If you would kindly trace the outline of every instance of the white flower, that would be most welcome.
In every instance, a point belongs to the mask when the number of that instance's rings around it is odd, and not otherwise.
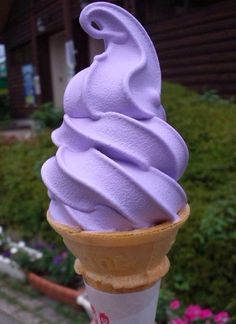
[[[9,245],[12,243],[11,239],[9,238],[11,237],[6,237],[6,240]]]
[[[24,241],[20,241],[18,244],[18,247],[21,248],[25,247],[25,245],[26,245]]]
[[[0,256],[0,261],[4,260],[3,259],[3,256],[1,254]]]
[[[15,247],[12,247],[10,250],[11,255],[12,254],[16,254],[18,251],[19,250]]]
[[[10,264],[11,262],[12,261],[8,258],[3,258],[3,262],[7,264]]]
[[[36,253],[35,258],[37,259],[41,259],[43,255],[41,252],[37,252],[39,253]]]
[[[3,229],[1,225],[0,227],[0,234],[4,233],[3,232]]]

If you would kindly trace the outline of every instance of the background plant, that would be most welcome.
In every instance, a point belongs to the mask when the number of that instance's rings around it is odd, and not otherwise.
[[[51,128],[55,128],[59,126],[61,124],[63,116],[63,109],[59,107],[55,107],[52,102],[48,102],[43,104],[38,108],[38,109],[31,114],[31,118],[37,122],[41,128],[49,127]]]
[[[182,298],[185,303],[198,303],[207,307],[212,307],[213,311],[223,308],[229,310],[232,314],[236,314],[236,300],[234,291],[235,283],[235,276],[236,254],[234,246],[236,245],[236,201],[235,197],[236,179],[236,142],[235,113],[236,105],[230,101],[222,100],[206,100],[201,96],[182,87],[170,84],[163,87],[163,101],[166,109],[169,122],[178,129],[187,142],[190,152],[190,159],[188,168],[181,181],[187,193],[191,207],[191,216],[185,227],[179,232],[176,244],[170,253],[170,257],[172,266],[169,274],[166,279],[166,286]]]
[[[32,260],[24,251],[20,251],[12,257],[21,267],[27,271],[30,271],[54,281],[60,284],[70,286],[74,288],[78,288],[82,285],[82,281],[80,276],[76,275],[74,269],[74,264],[75,258],[70,252],[56,248],[55,246],[45,245],[41,247],[42,256],[40,259]]]
[[[55,153],[56,148],[52,145],[50,137],[50,131],[44,131],[41,135],[24,142],[20,142],[13,139],[8,139],[0,138],[1,153],[0,158],[0,176],[1,180],[0,193],[0,216],[1,224],[7,229],[13,231],[18,231],[21,235],[21,239],[31,239],[36,237],[38,233],[46,240],[59,241],[59,236],[52,231],[46,222],[45,215],[48,205],[47,193],[41,179],[40,170],[43,163],[47,158]]]
[[[221,324],[228,323],[231,321],[229,312],[224,311],[220,311],[215,313],[209,308],[204,308],[197,304],[191,304],[186,307],[177,299],[170,301],[167,311],[168,317],[168,323],[173,324]]]
[[[8,120],[10,117],[10,112],[9,95],[6,93],[0,93],[0,120],[3,121]]]

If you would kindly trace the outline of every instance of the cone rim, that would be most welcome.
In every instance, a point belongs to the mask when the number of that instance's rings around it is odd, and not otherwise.
[[[173,222],[168,221],[158,225],[147,228],[137,229],[126,231],[117,231],[107,232],[89,231],[83,230],[78,227],[71,227],[67,225],[59,223],[53,219],[48,209],[47,212],[47,219],[50,225],[60,234],[64,236],[65,235],[71,239],[80,240],[92,240],[97,241],[98,239],[101,243],[101,240],[105,242],[105,241],[109,242],[111,240],[116,240],[121,241],[119,240],[125,239],[123,240],[129,239],[132,237],[146,239],[144,238],[149,238],[154,235],[154,236],[171,231],[175,228],[179,228],[185,223],[189,216],[190,212],[190,207],[187,203],[178,213],[179,217],[180,218]]]

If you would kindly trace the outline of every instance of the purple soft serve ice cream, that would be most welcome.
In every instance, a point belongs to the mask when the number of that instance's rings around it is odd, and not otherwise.
[[[64,96],[64,120],[61,126],[52,133],[52,140],[58,147],[56,155],[46,161],[42,168],[42,178],[48,188],[51,201],[49,209],[52,218],[62,224],[94,231],[119,231],[150,227],[165,221],[174,221],[178,219],[178,213],[186,204],[186,196],[178,181],[186,167],[188,159],[188,150],[182,138],[165,120],[165,113],[160,101],[161,77],[159,62],[152,42],[140,23],[131,15],[120,7],[107,3],[101,2],[91,4],[84,8],[80,17],[80,24],[91,37],[104,40],[105,50],[101,55],[97,55],[90,66],[74,76],[67,86]]]

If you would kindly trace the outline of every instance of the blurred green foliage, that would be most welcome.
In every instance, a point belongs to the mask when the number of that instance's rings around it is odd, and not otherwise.
[[[63,115],[63,109],[58,107],[55,107],[52,102],[48,102],[43,104],[36,110],[31,114],[31,118],[38,123],[39,127],[44,129],[46,127],[54,128],[59,127],[62,121]]]
[[[218,100],[218,96],[210,96],[199,95],[183,87],[171,84],[165,84],[163,88],[163,96],[162,101],[167,113],[168,122],[178,130],[184,138],[189,148],[190,154],[189,166],[180,181],[186,191],[191,207],[191,214],[188,222],[179,232],[176,243],[170,253],[171,269],[165,280],[165,286],[173,291],[176,297],[187,304],[194,303],[210,307],[214,310],[226,309],[232,314],[236,315],[236,297],[235,293],[236,281],[236,194],[236,104],[226,100]]]
[[[180,180],[188,196],[191,207],[191,216],[184,228],[180,230],[177,240],[170,254],[171,269],[163,283],[164,290],[161,294],[158,312],[164,316],[164,309],[172,296],[179,299],[185,304],[196,303],[205,307],[209,306],[214,310],[227,310],[232,314],[236,314],[235,282],[236,264],[236,194],[236,104],[208,94],[205,97],[180,86],[171,84],[164,84],[162,101],[167,113],[168,122],[180,132],[186,141],[190,151],[190,159],[188,169]],[[44,239],[52,241],[59,240],[59,236],[53,233],[46,221],[45,214],[48,204],[46,190],[41,181],[40,170],[42,163],[55,152],[49,136],[49,132],[45,131],[37,138],[24,142],[7,142],[2,140],[1,146],[0,169],[1,184],[0,189],[0,218],[3,225],[17,229],[26,238],[33,238],[39,233]]]
[[[1,88],[0,90],[2,90],[0,93],[0,121],[4,121],[9,119],[10,117],[10,110],[9,97],[7,92],[5,90],[5,93]]]
[[[77,275],[74,270],[74,266],[75,258],[70,252],[61,250],[55,247],[45,245],[41,250],[42,254],[42,258],[34,260],[32,260],[26,252],[20,251],[11,257],[11,259],[15,260],[20,267],[26,271],[30,271],[47,278],[52,280],[60,284],[68,286],[74,288],[74,289],[82,286],[82,277]]]
[[[36,234],[40,233],[44,239],[53,240],[57,239],[58,235],[54,234],[50,229],[45,220],[45,215],[48,205],[48,201],[47,192],[41,180],[40,171],[42,165],[44,161],[55,153],[56,149],[52,144],[49,131],[46,131],[40,135],[27,141],[20,142],[12,138],[6,139],[0,138],[1,153],[0,158],[0,176],[1,180],[0,193],[0,224],[10,229],[19,231],[24,239],[34,238]]]

